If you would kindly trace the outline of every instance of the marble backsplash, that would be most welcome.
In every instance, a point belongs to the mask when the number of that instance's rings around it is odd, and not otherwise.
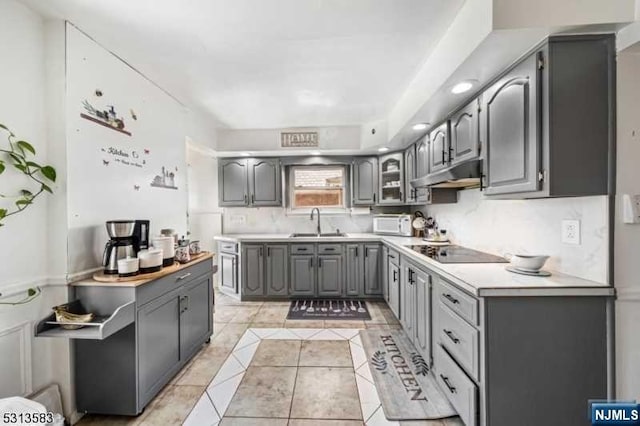
[[[486,200],[479,190],[465,190],[459,192],[457,204],[430,205],[420,210],[433,216],[441,229],[446,229],[452,241],[457,244],[499,255],[507,253],[538,254],[551,256],[545,266],[546,270],[560,272],[603,283],[607,283],[608,259],[608,205],[607,196],[528,200]],[[579,220],[581,225],[581,245],[572,245],[561,242],[561,224],[563,219],[572,219]]]
[[[305,232],[316,232],[316,219],[311,220],[308,214],[301,215],[288,213],[285,208],[275,207],[271,208],[264,207],[260,208],[225,208],[223,216],[223,233],[227,234],[238,233],[282,233]],[[342,232],[362,233],[373,232],[372,214],[336,215],[321,215],[321,224],[322,232],[334,232],[338,229]]]

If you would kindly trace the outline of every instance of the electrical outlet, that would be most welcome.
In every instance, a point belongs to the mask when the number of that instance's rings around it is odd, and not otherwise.
[[[562,220],[562,242],[566,244],[580,245],[581,239],[580,220]]]

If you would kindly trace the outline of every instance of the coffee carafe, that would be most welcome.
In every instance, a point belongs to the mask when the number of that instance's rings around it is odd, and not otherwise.
[[[118,260],[136,256],[134,232],[136,221],[132,220],[114,220],[106,222],[107,232],[110,238],[105,247],[103,258],[104,274],[118,274]]]

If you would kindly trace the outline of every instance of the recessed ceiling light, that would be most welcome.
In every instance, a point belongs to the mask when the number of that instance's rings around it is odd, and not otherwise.
[[[389,148],[387,147],[380,147],[379,149],[378,147],[378,152],[385,152],[389,150]]]
[[[320,151],[311,151],[311,155],[315,156],[319,156],[321,154]]]
[[[457,84],[452,87],[451,92],[454,94],[460,94],[466,92],[472,88],[473,86],[473,82],[469,81],[464,81]]]
[[[240,156],[243,156],[247,157],[251,155],[249,152],[244,152],[240,154],[242,155]]]
[[[417,130],[423,130],[427,128],[429,126],[425,123],[418,123],[412,126],[413,130],[419,131]]]

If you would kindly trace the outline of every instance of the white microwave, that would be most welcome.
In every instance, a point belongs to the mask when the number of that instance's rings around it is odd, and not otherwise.
[[[412,228],[411,224],[412,220],[412,216],[408,214],[387,214],[385,215],[376,215],[373,219],[373,231],[377,234],[382,234],[402,236],[412,236]]]

